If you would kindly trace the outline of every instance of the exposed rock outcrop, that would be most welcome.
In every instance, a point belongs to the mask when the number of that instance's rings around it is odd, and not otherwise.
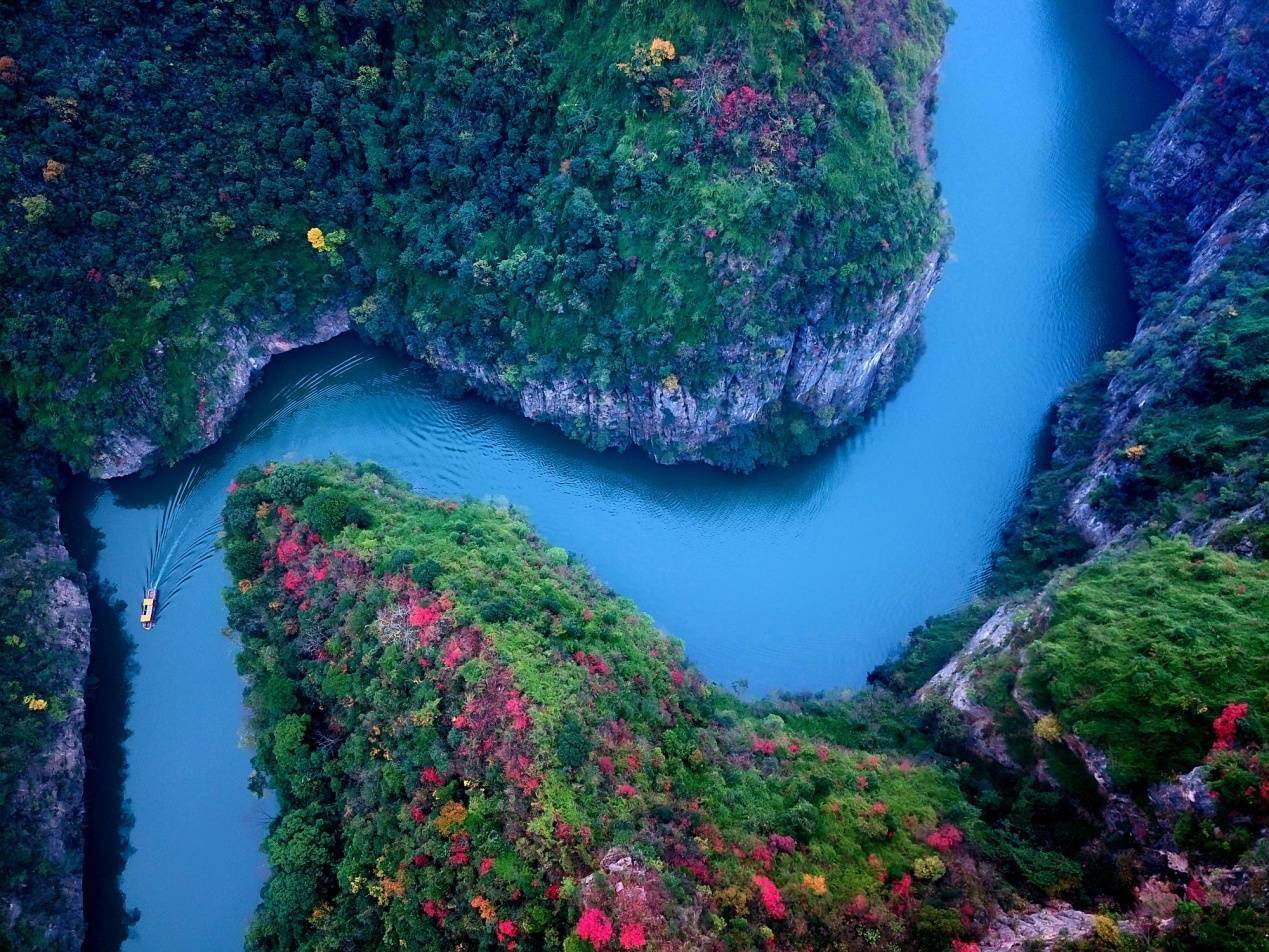
[[[1188,83],[1216,54],[1235,28],[1246,21],[1252,6],[1250,0],[1114,0],[1114,21],[1129,39],[1179,86]]]
[[[204,397],[199,409],[197,437],[184,451],[191,454],[215,443],[246,396],[256,377],[274,356],[305,346],[322,343],[349,330],[351,325],[349,313],[344,306],[317,314],[310,327],[297,333],[283,332],[255,333],[238,326],[230,327],[222,340],[223,358],[200,383]],[[97,455],[91,473],[94,478],[111,479],[143,471],[155,465],[160,451],[146,427],[156,410],[157,401],[143,399],[137,425],[111,433]]]
[[[554,425],[595,448],[640,447],[661,463],[704,460],[744,469],[761,460],[749,445],[776,410],[801,415],[820,436],[848,430],[894,391],[919,345],[920,317],[941,273],[946,249],[932,250],[908,284],[889,293],[869,312],[842,319],[822,300],[795,331],[754,344],[736,343],[724,350],[724,362],[735,369],[700,392],[675,380],[652,381],[633,371],[627,380],[601,385],[587,378],[562,375],[546,379],[508,380],[491,360],[471,356],[442,337],[397,340],[410,354],[495,401],[514,406],[527,418]],[[252,333],[235,325],[220,342],[224,357],[201,379],[197,437],[184,449],[191,454],[217,441],[259,373],[273,356],[307,345],[325,342],[354,326],[347,309],[342,307],[318,314],[310,329],[300,333]],[[139,424],[111,432],[100,447],[91,474],[94,478],[111,479],[150,469],[159,461],[160,449],[147,426],[159,413],[155,392],[143,390],[133,399]]]
[[[941,696],[964,718],[970,733],[970,747],[978,756],[1011,770],[1020,769],[1010,755],[992,710],[977,699],[974,686],[978,662],[1007,650],[1015,650],[1047,626],[1052,610],[1050,601],[1042,595],[1028,602],[1009,601],[999,607],[971,637],[964,647],[945,664],[914,696],[919,703]]]
[[[0,882],[0,932],[51,950],[79,950],[84,936],[83,900],[84,798],[85,761],[82,737],[84,725],[84,683],[89,661],[91,617],[84,579],[72,567],[60,534],[56,513],[49,504],[48,522],[25,552],[0,568],[5,583],[21,578],[31,596],[27,630],[2,634],[21,638],[31,664],[40,668],[65,704],[64,717],[48,709],[51,731],[46,742],[16,775],[2,813],[10,834],[21,837],[21,849],[30,854],[30,874]]]
[[[914,346],[921,314],[942,270],[942,250],[930,253],[914,281],[880,301],[871,316],[843,324],[830,319],[828,302],[821,302],[797,331],[764,342],[760,348],[737,343],[723,355],[736,370],[700,393],[674,381],[649,381],[637,376],[604,389],[587,379],[566,377],[509,384],[493,366],[458,355],[442,340],[431,340],[414,354],[442,371],[455,374],[488,398],[517,406],[526,417],[558,426],[571,435],[599,448],[638,446],[662,463],[718,458],[716,447],[736,447],[762,425],[764,416],[776,404],[810,415],[825,432],[850,427],[895,388],[906,346]]]
[[[1016,952],[1036,948],[1049,949],[1062,940],[1072,941],[1087,937],[1095,930],[1096,917],[1062,902],[1056,902],[1051,905],[1030,910],[1026,912],[1002,917],[995,922],[980,946],[982,952]]]

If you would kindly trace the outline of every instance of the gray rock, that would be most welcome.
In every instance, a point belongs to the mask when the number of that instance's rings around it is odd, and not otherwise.
[[[1023,913],[1003,916],[995,921],[980,946],[981,952],[1014,952],[1034,948],[1052,948],[1058,941],[1080,939],[1092,933],[1095,926],[1094,916],[1062,902],[1055,902],[1048,906],[1033,909]]]
[[[1125,34],[1154,64],[1179,85],[1187,85],[1217,52],[1235,26],[1244,21],[1252,7],[1253,0],[1115,0],[1113,16],[1115,22]]]
[[[317,314],[308,328],[299,334],[271,333],[254,333],[237,326],[231,328],[222,340],[223,357],[208,377],[209,396],[198,422],[199,436],[184,452],[194,453],[214,443],[243,401],[257,376],[273,357],[300,347],[322,343],[349,330],[351,323],[348,308],[341,306]],[[104,441],[96,456],[90,472],[95,479],[112,479],[151,469],[158,461],[159,448],[150,437],[148,427],[156,400],[139,401],[139,418],[134,425],[111,432]]]
[[[798,331],[751,346],[731,346],[724,356],[736,370],[700,393],[684,385],[647,380],[635,375],[619,383],[602,387],[588,379],[563,375],[511,385],[489,364],[466,357],[442,339],[430,340],[417,355],[439,370],[455,374],[489,398],[517,406],[527,418],[553,424],[592,445],[603,447],[639,446],[660,462],[704,459],[709,447],[759,426],[761,413],[778,400],[812,413],[829,429],[841,429],[860,417],[890,386],[903,341],[917,332],[919,317],[941,272],[942,252],[931,252],[918,276],[907,286],[886,296],[866,319],[830,322],[827,301],[814,308]]]
[[[38,593],[44,604],[36,625],[23,636],[38,641],[39,650],[77,689],[65,719],[55,725],[51,742],[20,771],[10,807],[24,844],[38,855],[38,871],[26,882],[11,883],[12,892],[0,892],[0,933],[14,934],[19,921],[26,932],[43,936],[42,949],[71,951],[81,948],[84,934],[83,883],[85,757],[82,740],[84,724],[84,685],[90,654],[91,615],[84,581],[77,571],[54,578],[46,590]],[[43,537],[18,560],[36,569],[46,563],[69,563],[55,514]],[[23,568],[11,564],[6,571]]]

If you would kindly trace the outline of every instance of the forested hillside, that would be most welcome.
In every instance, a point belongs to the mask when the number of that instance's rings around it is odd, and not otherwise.
[[[798,733],[777,714],[757,712],[708,684],[634,606],[611,593],[512,512],[415,496],[375,465],[300,464],[250,468],[237,478],[225,506],[226,557],[236,584],[225,594],[239,635],[257,770],[278,793],[281,809],[265,844],[273,872],[247,943],[253,949],[359,948],[401,943],[405,948],[638,949],[861,948],[877,944],[942,951],[979,933],[996,898],[976,849],[984,832],[948,770],[907,758],[854,750]]]
[[[1141,326],[1059,402],[1052,459],[1036,474],[979,602],[926,624],[862,694],[746,702],[706,683],[673,641],[510,510],[419,497],[372,463],[252,466],[232,485],[224,508],[231,625],[240,637],[257,787],[274,789],[281,809],[264,842],[272,872],[246,942],[253,949],[435,948],[1023,950],[1269,950],[1269,529],[1269,97],[1269,12],[1253,0],[1117,0],[1117,22],[1184,91],[1180,103],[1113,156],[1106,179],[1127,242]],[[936,189],[925,174],[927,113],[947,12],[926,0],[642,2],[336,0],[129,7],[43,1],[6,7],[0,28],[0,398],[15,411],[0,418],[0,690],[7,714],[0,750],[0,827],[17,831],[0,860],[1,948],[75,947],[79,934],[79,783],[86,600],[56,536],[53,453],[80,469],[119,474],[210,442],[267,355],[354,326],[434,364],[455,389],[472,386],[597,446],[638,444],[662,460],[702,457],[739,469],[808,452],[877,402],[913,355],[913,320],[938,270],[944,227]]]
[[[813,449],[823,434],[857,417],[889,388],[910,356],[914,320],[932,281],[944,224],[934,187],[924,172],[927,108],[948,14],[937,0],[890,0],[853,6],[818,0],[777,3],[518,0],[426,4],[410,0],[255,0],[218,5],[159,3],[138,19],[129,5],[47,2],[16,7],[0,32],[0,179],[3,390],[35,433],[77,467],[111,472],[121,444],[151,443],[130,466],[176,457],[201,443],[244,350],[307,334],[322,316],[344,312],[372,339],[396,343],[469,385],[599,445],[639,443],[667,460],[685,453],[740,467]]]
[[[1178,948],[1259,949],[1268,948],[1269,778],[1264,759],[1269,711],[1269,561],[1269,469],[1269,76],[1269,15],[1260,4],[1229,0],[1193,5],[1163,0],[1119,0],[1115,10],[1121,26],[1185,92],[1177,106],[1113,154],[1106,179],[1127,244],[1141,322],[1133,339],[1106,359],[1059,402],[1053,460],[1037,474],[997,561],[984,602],[915,631],[907,651],[873,676],[885,691],[914,696],[939,749],[988,763],[999,783],[1044,791],[1073,822],[1063,851],[1081,864],[1081,885],[1059,890],[1082,906],[1115,910],[1140,944]],[[1053,937],[1057,924],[1035,910],[1008,925]],[[1089,948],[1105,942],[1094,922],[1083,923]]]

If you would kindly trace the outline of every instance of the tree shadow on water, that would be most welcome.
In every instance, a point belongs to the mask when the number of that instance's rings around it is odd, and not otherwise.
[[[103,535],[86,519],[87,506],[73,502],[62,506],[62,526],[68,549],[88,579],[88,595],[92,615],[91,652],[85,691],[85,810],[84,901],[86,925],[85,952],[113,952],[121,947],[140,914],[127,908],[120,881],[130,850],[129,841],[133,818],[125,798],[127,721],[133,676],[136,670],[134,643],[125,626],[125,603],[115,597],[114,587],[99,578],[95,570]]]

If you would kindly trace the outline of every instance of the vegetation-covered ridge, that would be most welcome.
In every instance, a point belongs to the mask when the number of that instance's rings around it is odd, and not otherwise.
[[[1045,834],[1023,804],[1047,804],[1043,823],[1061,831],[1056,848],[1073,863],[1048,882],[1051,893],[1088,911],[1068,929],[1072,936],[1099,932],[1093,912],[1116,919],[1113,947],[1265,949],[1269,939],[1269,763],[1265,759],[1269,632],[1269,563],[1195,546],[1182,538],[1158,539],[1109,553],[1053,578],[1041,593],[1008,599],[974,633],[968,644],[917,693],[915,715],[939,752],[974,763],[986,781],[970,788],[986,822],[1033,840]],[[1018,923],[1041,927],[1043,910],[996,924],[997,934]],[[901,660],[885,673],[890,682],[912,670]]]
[[[1264,752],[1269,704],[1268,623],[1269,369],[1269,17],[1262,4],[1233,0],[1188,5],[1170,0],[1116,0],[1118,23],[1185,92],[1177,106],[1113,154],[1106,180],[1127,242],[1140,323],[1132,342],[1112,353],[1059,403],[1052,462],[1036,475],[997,560],[985,601],[914,631],[908,651],[875,673],[878,684],[916,697],[937,748],[989,765],[992,782],[977,799],[989,824],[1002,815],[992,804],[1000,789],[1034,789],[1061,806],[1049,821],[1066,827],[1064,852],[1080,863],[1080,876],[1058,890],[1083,908],[1112,913],[1139,938],[1113,938],[1118,945],[1260,950],[1269,947],[1269,777]],[[1037,910],[1011,924],[1036,937],[1055,938],[1057,924]],[[1113,931],[1088,917],[1072,931],[1086,936],[1079,947],[1105,947]]]
[[[1029,692],[1063,724],[1107,753],[1114,778],[1124,786],[1143,785],[1184,773],[1202,761],[1214,744],[1213,724],[1229,705],[1245,707],[1232,721],[1240,722],[1239,734],[1253,745],[1269,741],[1269,563],[1191,547],[1185,540],[1157,540],[1128,554],[1095,562],[1057,592],[1051,625],[1030,655],[1024,682]]]
[[[639,443],[663,459],[700,454],[739,468],[811,450],[825,433],[864,412],[901,372],[944,231],[941,204],[925,170],[927,109],[948,15],[939,0],[700,2],[513,0],[426,4],[412,0],[247,0],[229,5],[163,4],[135,25],[130,6],[47,1],[16,6],[0,28],[0,180],[3,390],[39,439],[82,469],[114,452],[120,435],[143,433],[168,460],[192,447],[234,373],[233,346],[308,336],[315,317],[350,309],[354,325],[597,445]]]
[[[0,852],[0,950],[79,950],[83,937],[82,883],[84,759],[82,745],[85,679],[89,657],[89,609],[83,579],[63,548],[52,498],[56,485],[49,458],[33,456],[20,446],[14,421],[0,409],[0,714],[0,828],[6,832],[4,850]]]
[[[1162,68],[1189,83],[1181,100],[1150,129],[1125,143],[1112,155],[1107,180],[1129,251],[1133,291],[1142,319],[1131,343],[1113,352],[1061,402],[1053,466],[1039,475],[1003,559],[996,589],[1008,592],[1113,541],[1152,532],[1191,533],[1201,543],[1218,539],[1249,554],[1267,555],[1263,527],[1269,490],[1269,219],[1269,16],[1260,4],[1228,0],[1224,18],[1215,17],[1202,46],[1212,57],[1196,76],[1185,67],[1203,30],[1195,27],[1158,37],[1147,47]],[[1120,17],[1187,19],[1170,3],[1121,0]],[[1141,32],[1129,21],[1124,28],[1135,37]]]
[[[942,951],[979,933],[991,897],[971,848],[980,825],[950,774],[930,764],[849,749],[795,732],[774,712],[757,711],[710,686],[684,661],[681,648],[510,511],[418,497],[374,465],[332,464],[269,465],[240,473],[225,504],[226,556],[235,583],[226,596],[240,652],[260,780],[276,789],[281,809],[265,844],[273,871],[247,942],[254,949],[330,949],[398,944],[406,948],[743,949],[869,948],[881,944]]]

